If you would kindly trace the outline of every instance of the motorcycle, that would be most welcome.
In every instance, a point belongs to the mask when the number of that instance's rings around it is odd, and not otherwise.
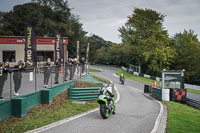
[[[123,85],[125,81],[125,77],[120,77],[120,80]]]
[[[111,113],[114,114],[115,114],[115,108],[114,95],[110,92],[109,91],[107,88],[108,87],[103,87],[100,89],[99,96],[96,101],[100,104],[100,113],[103,119],[107,119]]]

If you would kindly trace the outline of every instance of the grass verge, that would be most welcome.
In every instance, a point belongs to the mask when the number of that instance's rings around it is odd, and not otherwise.
[[[145,77],[136,76],[125,71],[121,69],[120,72],[116,73],[118,76],[123,73],[123,75],[124,75],[126,79],[135,80],[133,81],[141,82],[145,84],[152,84],[153,80],[152,79],[144,78]],[[160,84],[161,83],[157,81],[157,85],[159,86]]]
[[[165,103],[167,106],[168,112],[167,125],[166,132],[169,133],[200,133],[200,110],[190,107],[189,106],[174,102],[165,102]]]
[[[92,67],[104,68],[113,69],[120,70],[121,68],[120,67],[112,66],[100,65],[89,65]]]
[[[200,90],[187,89],[187,93],[188,92],[200,95]]]
[[[101,77],[93,75],[90,75],[97,81],[102,82],[108,84],[110,84],[110,81]]]
[[[11,118],[0,123],[0,133],[20,133],[37,128],[41,127],[60,120],[76,115],[80,113],[88,111],[95,108],[99,106],[96,102],[86,102],[86,104],[80,104],[72,103],[72,101],[68,100],[66,100],[67,92],[67,91],[64,92],[60,94],[61,95],[56,96],[51,104],[42,104],[35,107],[29,110],[27,116],[22,118],[11,117]]]
[[[102,72],[100,70],[94,69],[89,69],[89,72]]]

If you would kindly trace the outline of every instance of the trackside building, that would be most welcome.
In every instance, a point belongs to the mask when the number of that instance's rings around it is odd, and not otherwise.
[[[15,65],[20,60],[24,60],[25,52],[24,54],[25,44],[25,38],[22,36],[12,36],[14,37],[8,36],[1,36],[0,39],[0,62],[3,62],[7,60],[9,61],[11,66]],[[54,50],[55,38],[53,37],[48,37],[44,38],[41,37],[37,38],[36,37],[37,55],[37,60],[38,62],[42,62],[47,61],[47,58],[50,58],[53,63],[54,59]],[[68,38],[64,37],[63,36],[64,52],[64,59],[67,59],[67,50]]]

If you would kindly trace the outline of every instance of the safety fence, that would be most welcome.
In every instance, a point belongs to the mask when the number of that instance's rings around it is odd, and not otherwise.
[[[43,88],[47,88],[55,86],[59,84],[60,83],[64,83],[71,80],[77,80],[79,79],[88,72],[88,65],[86,64],[82,64],[76,65],[72,64],[56,65],[48,65],[45,63],[41,64],[36,67],[25,67],[19,68],[18,66],[12,67],[8,70],[12,70],[8,72],[8,71],[1,68],[0,81],[0,100],[12,98],[19,95],[23,95],[35,92],[42,89]]]
[[[187,98],[186,103],[186,104],[195,108],[196,108],[200,109],[200,101],[198,101],[193,99]]]
[[[136,72],[131,70],[127,68],[122,66],[121,68],[125,71],[130,73],[136,76],[139,76],[147,78],[158,81],[161,81],[161,78],[159,77],[154,76],[146,74]],[[184,84],[185,88],[193,89],[196,90],[200,90],[200,86],[188,84]]]
[[[133,74],[133,75],[147,78],[158,81],[161,81],[161,78],[154,76],[142,73],[136,72],[132,70],[128,69],[127,68],[122,66],[121,68],[125,71],[131,73],[129,74]]]
[[[21,96],[19,96],[9,99],[0,101],[0,121],[4,120],[10,117],[11,116],[19,117],[23,117],[27,115],[27,111],[37,105],[42,104],[48,104],[52,102],[53,98],[69,88],[73,85],[75,81],[73,79],[72,81],[68,81],[68,82],[57,85],[50,88],[45,88],[35,92]]]

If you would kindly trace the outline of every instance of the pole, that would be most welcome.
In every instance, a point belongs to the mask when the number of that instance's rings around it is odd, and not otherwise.
[[[52,67],[51,65],[50,70],[51,82],[51,88],[52,86]]]
[[[11,77],[12,73],[8,74],[10,75],[10,98],[12,98],[12,78]]]
[[[165,74],[164,73],[165,69],[163,69],[162,74],[162,89],[164,89],[164,76]]]
[[[37,65],[35,68],[35,91],[37,91]]]

